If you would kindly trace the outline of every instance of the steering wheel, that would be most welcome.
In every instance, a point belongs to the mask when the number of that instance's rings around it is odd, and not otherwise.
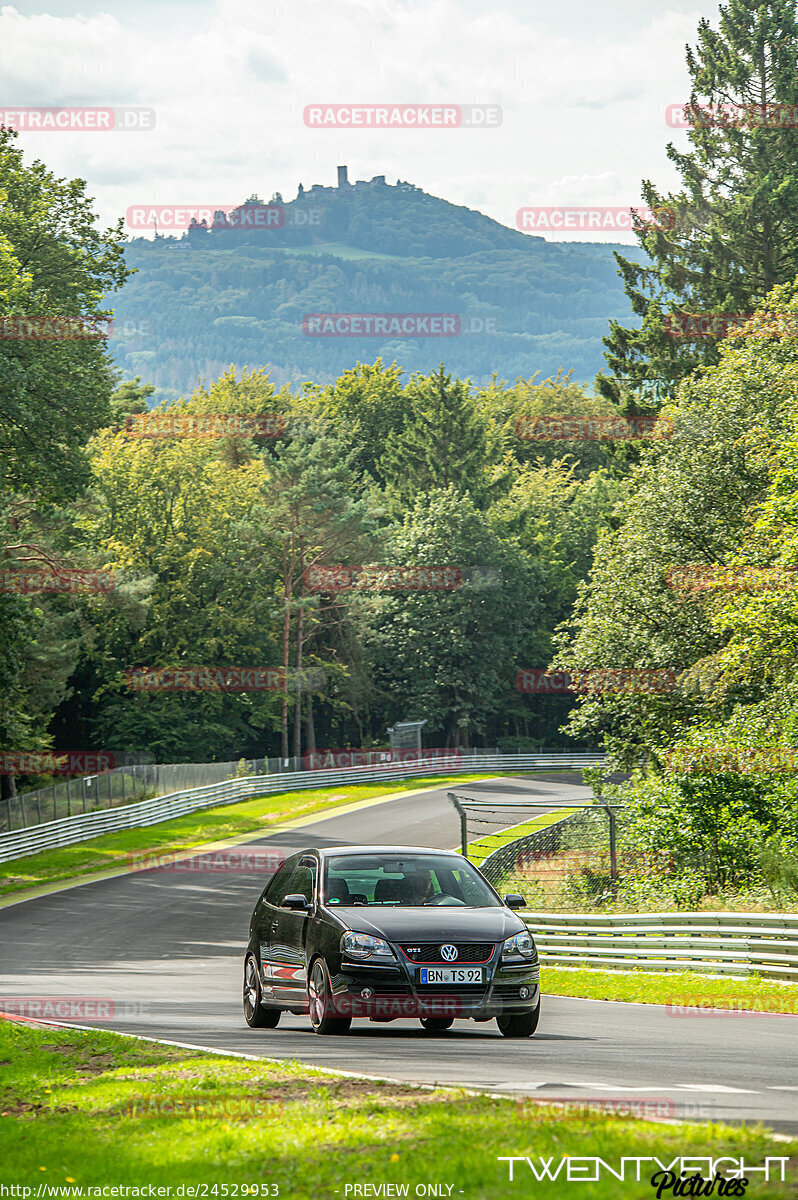
[[[441,892],[433,898],[427,901],[427,904],[438,906],[465,906],[465,902],[450,894]]]

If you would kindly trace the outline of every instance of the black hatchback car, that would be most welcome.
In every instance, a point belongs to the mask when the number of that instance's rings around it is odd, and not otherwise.
[[[282,1011],[309,1013],[313,1029],[320,1034],[346,1033],[354,1017],[384,1022],[407,1016],[418,1018],[428,1032],[447,1030],[455,1019],[496,1020],[503,1036],[527,1037],[536,1030],[540,1012],[539,965],[535,942],[514,910],[526,904],[520,895],[500,896],[468,860],[456,852],[412,848],[339,847],[305,850],[287,859],[268,884],[254,909],[244,967],[244,1013],[251,1027],[276,1027]]]

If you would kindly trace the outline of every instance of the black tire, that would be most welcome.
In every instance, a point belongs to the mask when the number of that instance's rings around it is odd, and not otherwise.
[[[248,1025],[253,1028],[275,1028],[279,1022],[281,1010],[277,1008],[270,1008],[264,1007],[261,1001],[261,988],[258,967],[254,954],[250,953],[245,959],[243,993],[244,1014]]]
[[[535,1009],[524,1013],[502,1016],[497,1018],[498,1027],[503,1036],[513,1038],[529,1037],[536,1031],[539,1021],[541,1007],[539,1002]]]
[[[431,1033],[443,1032],[452,1026],[454,1018],[446,1017],[428,1017],[426,1018],[420,1018],[420,1023],[425,1031]]]
[[[351,1025],[351,1017],[342,1017],[333,1015],[332,999],[329,975],[325,961],[317,957],[311,965],[308,977],[308,993],[309,1013],[312,1027],[315,1033],[321,1035],[339,1035],[347,1033]]]

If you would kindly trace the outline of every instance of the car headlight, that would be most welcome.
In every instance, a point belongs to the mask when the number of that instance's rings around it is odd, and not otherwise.
[[[385,940],[366,934],[351,931],[347,931],[342,935],[341,944],[342,951],[351,957],[362,959],[373,957],[394,957],[391,948]]]
[[[503,955],[508,956],[518,955],[527,958],[531,958],[537,955],[534,940],[528,931],[522,931],[506,940],[503,945]]]

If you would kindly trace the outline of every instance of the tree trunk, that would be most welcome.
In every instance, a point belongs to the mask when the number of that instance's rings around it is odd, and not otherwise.
[[[287,760],[289,754],[288,725],[288,698],[287,694],[289,662],[290,636],[291,577],[288,564],[289,560],[288,550],[284,548],[283,557],[283,580],[285,608],[283,622],[283,644],[282,649],[283,687],[281,701],[281,735],[282,757]]]
[[[296,648],[296,693],[294,721],[294,754],[298,759],[301,754],[302,699],[302,673],[303,653],[304,619],[303,597],[300,595],[297,623]]]
[[[312,693],[309,692],[307,699],[306,732],[306,749],[308,753],[312,753],[316,751],[316,743],[314,719],[313,700]]]

